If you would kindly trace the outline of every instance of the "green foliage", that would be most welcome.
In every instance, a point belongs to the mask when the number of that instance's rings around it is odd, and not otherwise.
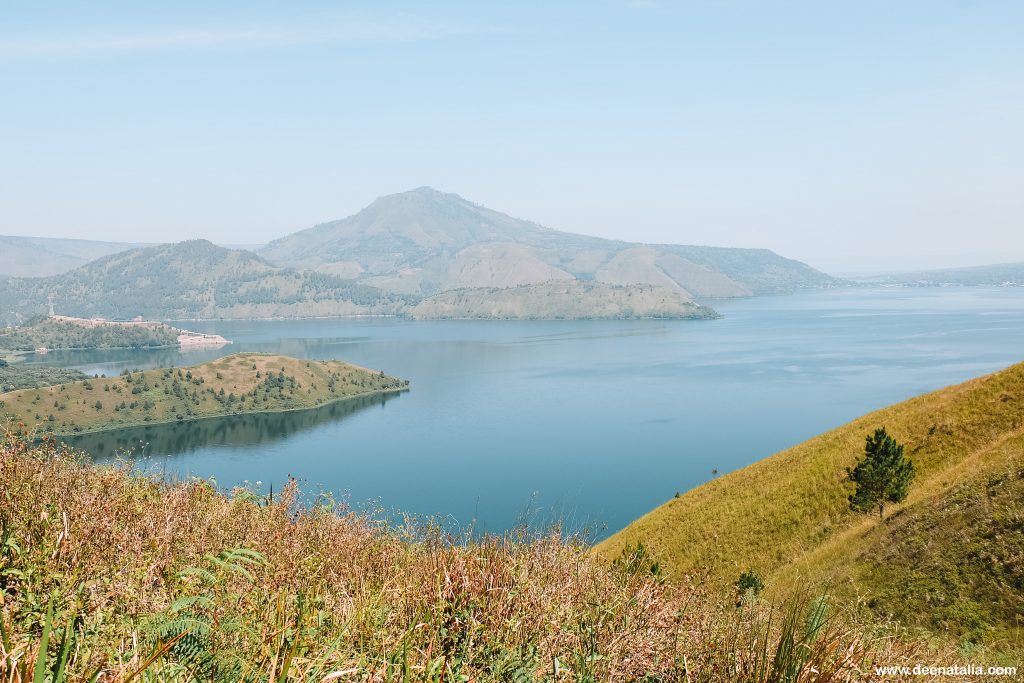
[[[753,570],[749,569],[742,573],[736,583],[736,587],[739,603],[757,598],[765,587],[764,582]]]
[[[848,479],[856,484],[856,491],[848,497],[851,509],[862,512],[873,512],[876,508],[881,519],[883,515],[885,503],[899,503],[907,497],[909,487],[915,476],[915,470],[912,462],[904,459],[904,446],[896,442],[883,428],[878,428],[873,434],[866,437],[865,456],[853,469],[847,468]]]
[[[238,634],[248,626],[244,615],[229,607],[243,604],[243,592],[252,585],[253,577],[251,567],[266,564],[266,558],[260,553],[246,548],[237,548],[203,556],[203,565],[186,568],[177,575],[182,593],[165,611],[154,618],[149,628],[161,643],[170,643],[166,653],[171,660],[182,664],[202,678],[208,680],[238,680],[245,665],[244,654],[230,645],[239,641]]]
[[[627,546],[623,551],[620,557],[613,561],[613,565],[627,576],[633,576],[647,574],[660,581],[665,579],[661,564],[658,560],[654,558],[642,542],[638,542],[634,547]]]
[[[50,318],[37,318],[22,326],[0,335],[0,349],[26,353],[42,346],[51,350],[72,349],[150,348],[176,345],[178,332],[167,326],[143,326],[103,325],[89,326],[69,321]]]
[[[0,393],[22,389],[40,388],[70,382],[80,381],[86,378],[85,374],[77,370],[58,368],[49,368],[15,364],[0,368]]]

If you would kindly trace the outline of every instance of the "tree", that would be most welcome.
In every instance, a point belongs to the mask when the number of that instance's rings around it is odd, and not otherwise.
[[[853,469],[847,468],[848,479],[856,484],[856,491],[848,497],[851,510],[868,513],[877,508],[881,519],[884,513],[884,507],[887,502],[898,503],[905,499],[910,485],[915,475],[915,469],[912,462],[904,458],[904,446],[896,442],[882,427],[866,438],[865,457]]]

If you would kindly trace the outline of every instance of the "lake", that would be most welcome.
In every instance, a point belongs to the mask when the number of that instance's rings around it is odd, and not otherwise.
[[[190,329],[224,335],[236,343],[221,350],[53,353],[32,361],[114,375],[126,368],[195,364],[236,350],[272,352],[307,358],[344,360],[411,380],[410,392],[284,415],[243,416],[80,437],[71,441],[105,462],[117,448],[136,446],[140,463],[174,477],[213,477],[223,488],[246,482],[265,490],[296,476],[306,491],[330,490],[354,504],[437,516],[447,524],[499,532],[525,520],[537,525],[556,518],[599,539],[680,492],[888,404],[1024,360],[1024,289],[943,288],[818,291],[778,297],[709,302],[725,316],[716,321],[647,321],[415,322],[393,319],[277,321],[221,321],[183,324]]]

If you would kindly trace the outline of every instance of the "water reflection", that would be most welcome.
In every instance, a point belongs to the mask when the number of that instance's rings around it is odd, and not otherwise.
[[[104,462],[125,454],[138,458],[150,455],[169,456],[178,455],[209,447],[245,447],[285,440],[301,432],[312,429],[323,424],[340,420],[375,406],[383,406],[398,395],[394,393],[358,397],[311,409],[278,413],[255,413],[177,423],[143,426],[61,438],[68,445],[88,452],[96,462]]]

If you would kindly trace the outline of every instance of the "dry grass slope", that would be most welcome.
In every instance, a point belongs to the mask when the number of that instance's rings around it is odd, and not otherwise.
[[[920,646],[903,644],[890,633],[825,616],[816,601],[798,601],[781,615],[756,602],[741,609],[714,601],[697,586],[664,583],[640,559],[609,565],[558,534],[534,535],[524,528],[504,538],[452,538],[427,521],[393,529],[320,498],[298,508],[294,486],[273,498],[240,489],[228,498],[201,481],[166,484],[120,468],[95,468],[48,443],[30,445],[8,434],[0,450],[0,680],[209,681],[590,681],[817,681],[878,680],[862,674],[876,663],[908,663],[925,656]]]
[[[641,540],[675,577],[701,567],[707,567],[722,587],[731,584],[748,566],[783,590],[802,581],[827,581],[841,595],[864,598],[870,608],[936,634],[989,642],[1009,650],[1024,651],[1018,616],[1024,608],[1024,518],[1018,496],[1024,471],[1024,368],[1022,364],[877,411],[820,436],[702,486],[655,509],[597,547],[598,552],[611,558]],[[908,499],[885,522],[849,511],[846,499],[851,490],[844,473],[862,455],[865,435],[882,425],[903,444],[919,472]]]

